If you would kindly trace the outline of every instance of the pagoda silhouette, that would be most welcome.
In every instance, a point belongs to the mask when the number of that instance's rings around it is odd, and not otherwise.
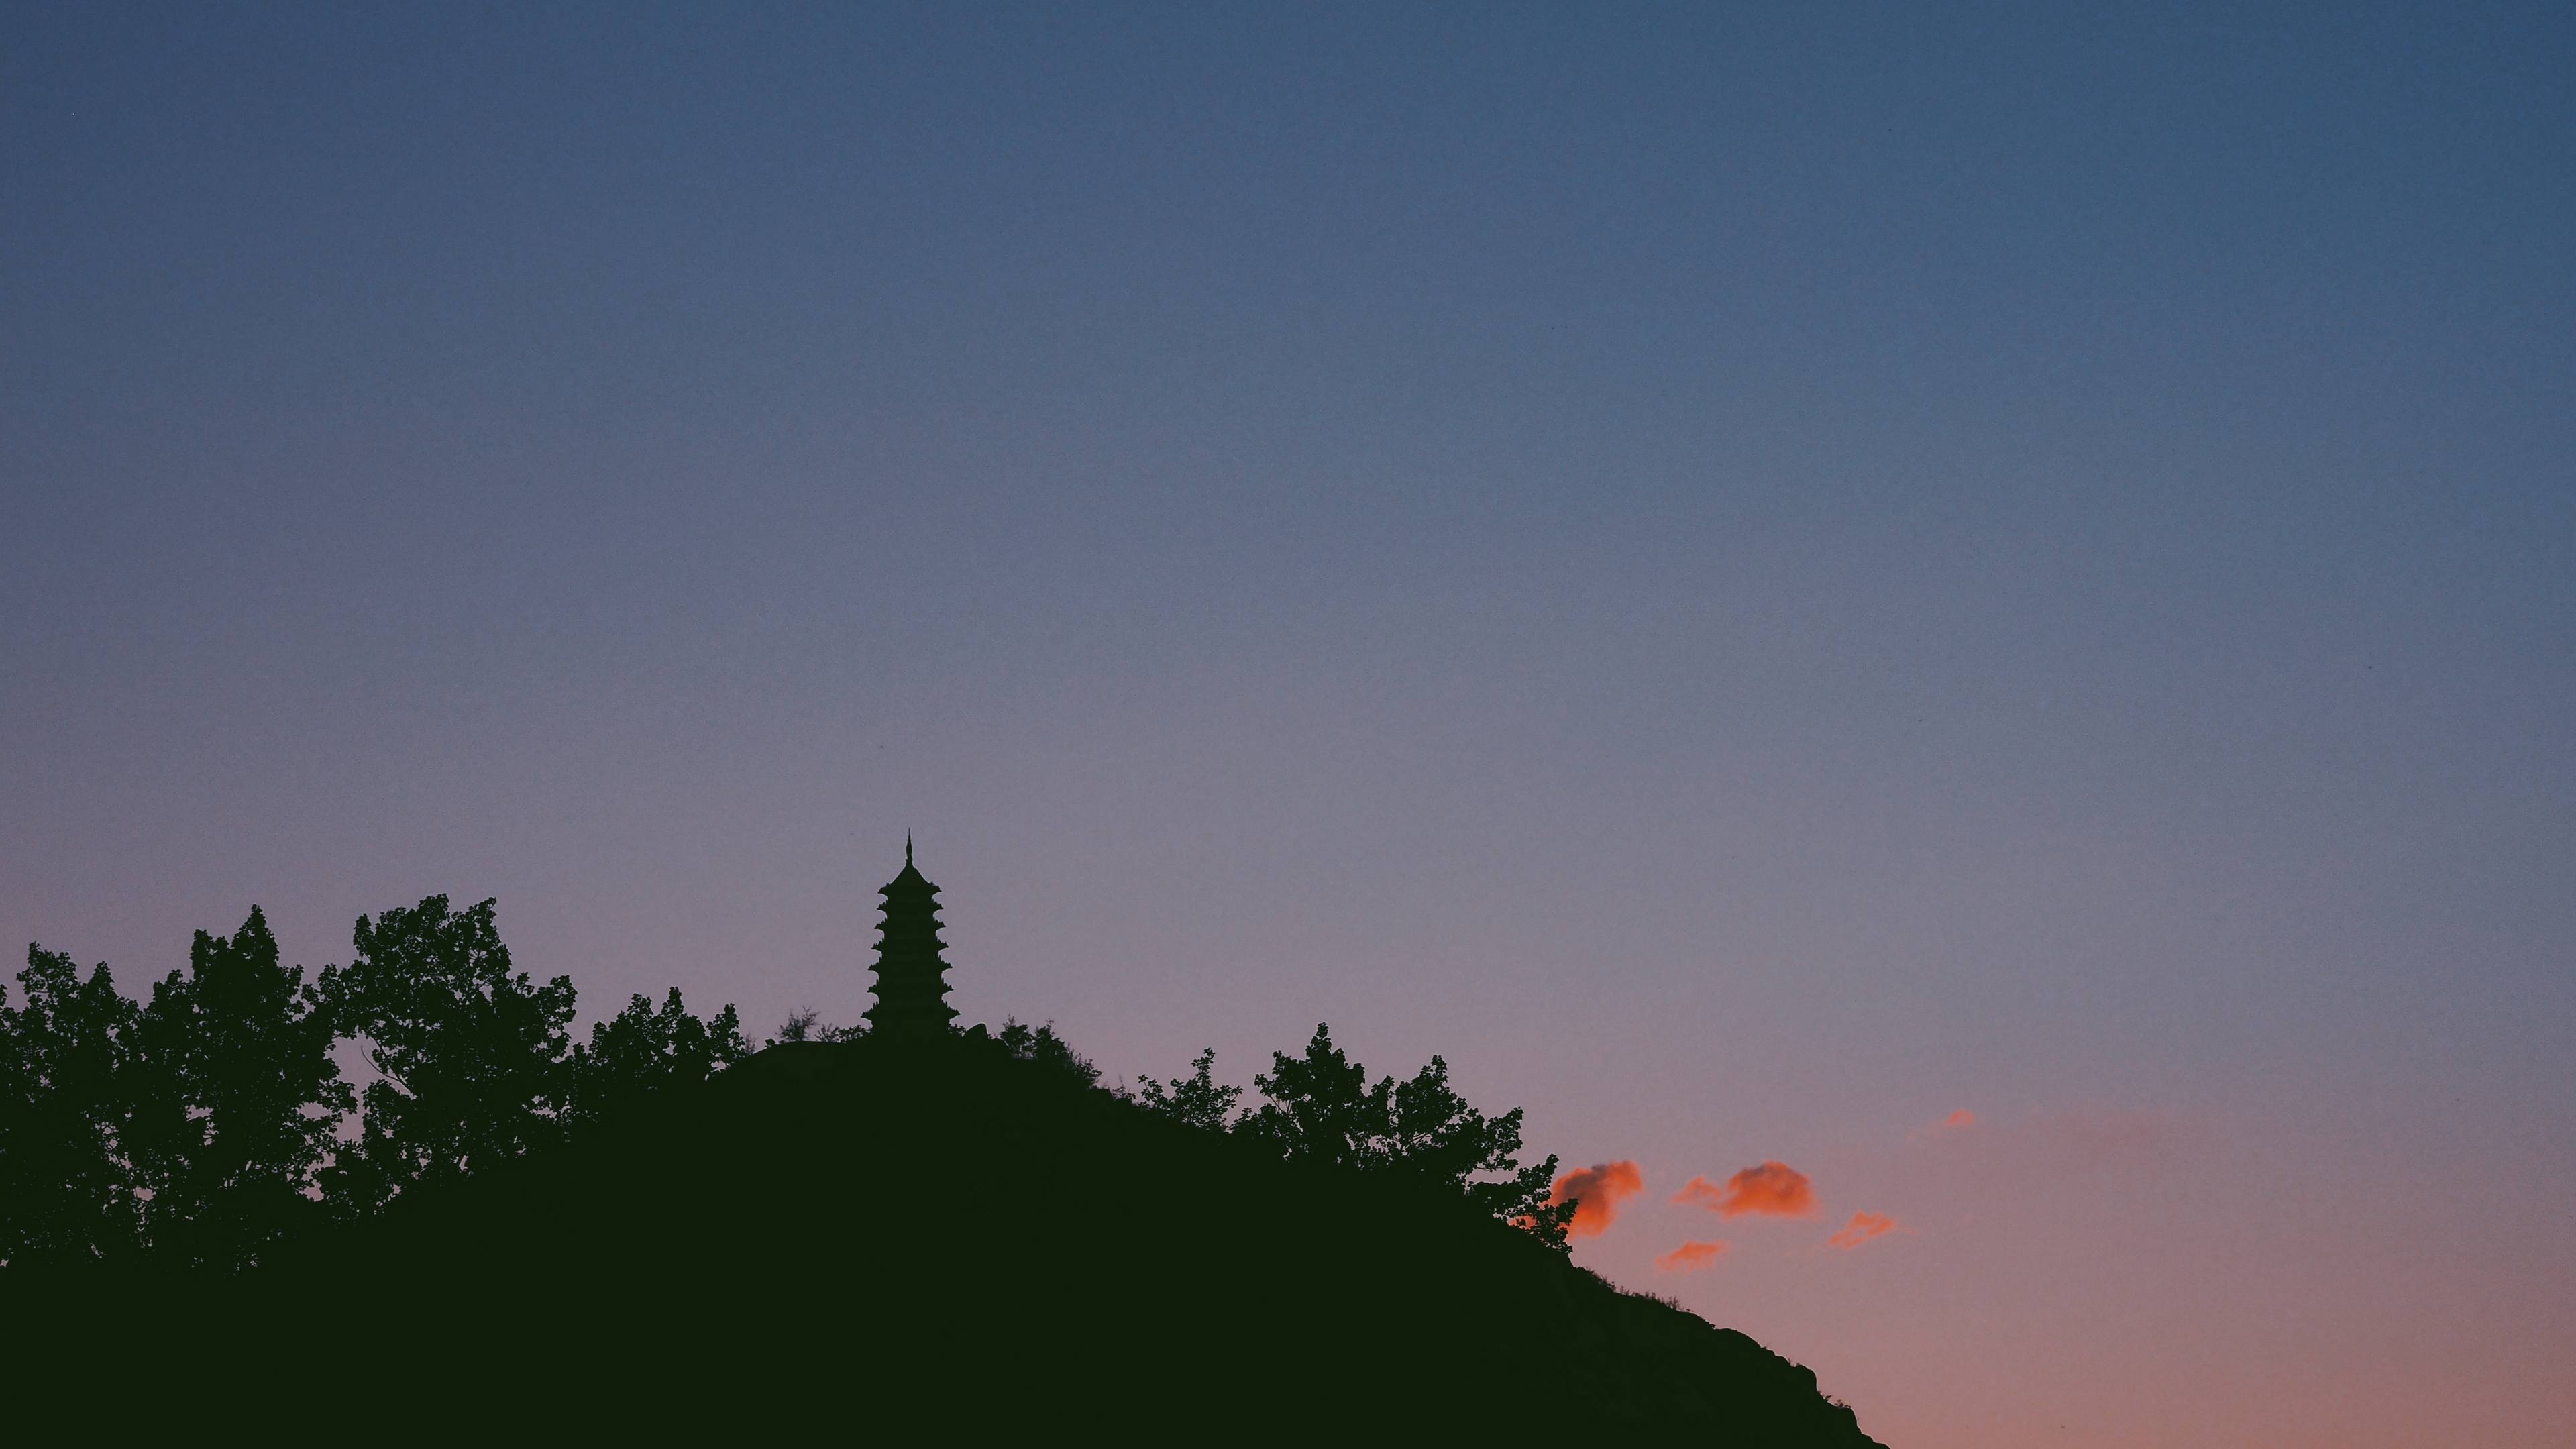
[[[864,1014],[873,1036],[881,1041],[916,1041],[946,1038],[957,1011],[944,1001],[948,990],[936,899],[940,891],[914,867],[912,840],[907,834],[905,863],[900,873],[878,892],[885,898],[874,990],[876,1004]]]

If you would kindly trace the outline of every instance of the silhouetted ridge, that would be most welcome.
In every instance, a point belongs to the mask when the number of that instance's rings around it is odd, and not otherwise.
[[[542,1324],[549,1362],[570,1381],[686,1382],[761,1410],[764,1427],[927,1412],[1025,1415],[1029,1433],[1074,1426],[1229,1437],[1368,1425],[1426,1432],[1580,1426],[1686,1429],[1698,1443],[1868,1447],[1848,1411],[1817,1396],[1812,1374],[1666,1303],[1621,1293],[1525,1233],[1407,1179],[1282,1161],[1258,1142],[1193,1127],[1090,1087],[1059,1064],[1020,1055],[980,1031],[929,1038],[783,1044],[569,1148],[418,1190],[269,1280],[359,1283],[406,1308],[405,1351],[464,1352],[504,1325]],[[668,1427],[668,1404],[637,1420]]]
[[[114,1404],[117,1427],[309,1422],[371,1432],[542,1426],[573,1436],[912,1431],[1221,1439],[1647,1430],[1721,1444],[1864,1449],[1870,1442],[1806,1371],[1666,1303],[1619,1290],[1564,1257],[1566,1204],[1549,1205],[1557,1158],[1523,1163],[1520,1109],[1488,1116],[1458,1094],[1439,1055],[1409,1079],[1372,1075],[1318,1027],[1301,1054],[1275,1053],[1248,1112],[1202,1050],[1190,1076],[1104,1092],[1098,1068],[1046,1025],[951,1028],[936,897],[908,848],[887,887],[870,1031],[841,1031],[800,1010],[754,1055],[730,1005],[708,1019],[641,995],[573,1043],[573,983],[515,970],[488,899],[460,911],[442,894],[356,922],[351,960],[305,982],[254,911],[231,940],[200,933],[190,963],[135,1004],[64,955],[30,947],[25,1006],[0,1009],[0,1361],[45,1404]],[[350,1142],[334,1044],[355,1038],[375,1068]]]

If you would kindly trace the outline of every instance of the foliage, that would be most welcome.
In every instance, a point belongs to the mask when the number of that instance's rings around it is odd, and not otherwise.
[[[1554,1154],[1527,1168],[1520,1167],[1522,1108],[1489,1118],[1466,1102],[1450,1085],[1445,1060],[1437,1056],[1413,1078],[1400,1084],[1390,1075],[1371,1085],[1366,1070],[1331,1042],[1328,1025],[1320,1024],[1301,1057],[1273,1053],[1273,1070],[1253,1079],[1266,1102],[1242,1118],[1236,1130],[1269,1146],[1288,1160],[1328,1163],[1370,1171],[1408,1174],[1459,1192],[1483,1210],[1529,1229],[1550,1245],[1564,1250],[1571,1207],[1549,1207],[1545,1201],[1558,1162]]]
[[[1097,1066],[1074,1050],[1052,1031],[1052,1022],[1033,1029],[1011,1017],[1006,1017],[1004,1027],[992,1037],[1005,1050],[1014,1057],[1035,1062],[1057,1072],[1087,1088],[1096,1086],[1101,1072]]]
[[[637,993],[615,1018],[593,1024],[589,1045],[573,1047],[572,1091],[567,1116],[576,1125],[615,1116],[669,1086],[696,1084],[748,1057],[752,1050],[741,1032],[735,1007],[728,1004],[707,1024],[685,1011],[680,989],[672,988],[658,1013],[647,996]]]
[[[819,1011],[809,1006],[793,1010],[765,1044],[818,1042],[823,1043],[839,1043],[860,1040],[868,1034],[868,1025],[864,1022],[845,1027],[823,1022]]]
[[[1576,1204],[1547,1205],[1559,1159],[1553,1154],[1526,1168],[1520,1166],[1524,1109],[1518,1108],[1488,1119],[1450,1088],[1445,1060],[1437,1055],[1412,1079],[1394,1086],[1387,1130],[1379,1149],[1387,1166],[1411,1172],[1455,1188],[1484,1211],[1522,1226],[1563,1251]],[[1500,1180],[1477,1180],[1480,1173],[1502,1173]]]
[[[110,970],[98,964],[85,981],[69,954],[47,952],[31,942],[19,981],[27,1002],[11,1009],[0,991],[0,1261],[13,1265],[91,1262],[121,1255],[141,1242],[139,1203],[119,1147],[126,1112],[117,1068],[121,1037],[136,1009],[114,989]]]
[[[560,1138],[574,1076],[567,1028],[574,1011],[575,989],[567,976],[536,986],[526,973],[512,973],[509,952],[494,929],[494,900],[454,912],[443,894],[354,925],[352,962],[324,970],[320,989],[340,1030],[364,1040],[368,1061],[383,1075],[362,1093],[361,1137],[321,1176],[328,1199],[346,1213],[372,1213],[409,1186],[463,1174],[488,1161],[513,1157]]]
[[[1362,1168],[1378,1164],[1373,1147],[1390,1120],[1391,1077],[1372,1090],[1364,1066],[1352,1062],[1330,1041],[1328,1025],[1320,1025],[1300,1058],[1274,1052],[1273,1072],[1253,1078],[1266,1103],[1247,1114],[1236,1129],[1292,1160]]]
[[[1172,1117],[1190,1126],[1221,1132],[1229,1129],[1229,1117],[1244,1089],[1236,1086],[1216,1084],[1212,1079],[1213,1048],[1207,1048],[1194,1060],[1194,1077],[1161,1082],[1148,1078],[1142,1082],[1136,1099],[1146,1109]]]
[[[577,1049],[568,1040],[575,988],[562,976],[540,986],[512,968],[489,900],[460,912],[438,895],[355,924],[353,960],[307,984],[301,967],[288,967],[258,906],[231,938],[196,932],[187,969],[157,981],[141,1006],[119,995],[103,964],[84,980],[69,956],[30,946],[21,1008],[0,992],[0,1265],[93,1262],[147,1250],[167,1263],[232,1271],[256,1265],[265,1249],[328,1207],[352,1216],[375,1212],[407,1187],[522,1153],[672,1086],[700,1081],[750,1055],[733,1006],[701,1023],[673,989],[659,1011],[640,994]],[[381,1078],[359,1095],[342,1078],[332,1050],[342,1034],[358,1037]],[[339,1123],[363,1102],[358,1141],[338,1142]]]
[[[307,984],[301,967],[288,967],[258,906],[230,939],[197,932],[186,973],[172,971],[140,1006],[119,995],[104,964],[83,978],[69,956],[30,946],[20,1009],[0,993],[0,1264],[93,1262],[146,1250],[178,1263],[238,1271],[325,1206],[350,1217],[376,1213],[403,1191],[525,1153],[674,1088],[701,1082],[752,1054],[732,1005],[701,1022],[673,988],[659,1006],[640,993],[576,1047],[568,1035],[576,994],[567,976],[540,984],[513,968],[489,899],[459,912],[441,894],[355,922],[352,959]],[[1574,1204],[1547,1204],[1556,1157],[1522,1169],[1521,1110],[1488,1117],[1458,1095],[1439,1056],[1408,1080],[1371,1079],[1319,1026],[1301,1056],[1274,1053],[1256,1111],[1237,1111],[1244,1089],[1214,1081],[1212,1048],[1198,1054],[1191,1077],[1141,1083],[1137,1106],[1199,1128],[1239,1134],[1290,1161],[1324,1163],[1430,1183],[1563,1249]],[[956,1035],[1092,1091],[1101,1071],[1053,1031],[1007,1018],[998,1033],[977,1025]],[[810,1009],[791,1014],[774,1041],[848,1041],[865,1031],[828,1026]],[[331,1057],[340,1036],[356,1038],[380,1078],[354,1094]],[[353,1106],[362,1108],[356,1142],[339,1142],[336,1129]]]
[[[235,1269],[256,1263],[261,1246],[285,1236],[316,1209],[308,1190],[331,1148],[339,1119],[356,1104],[330,1053],[336,1032],[316,986],[304,984],[302,968],[285,966],[263,914],[257,906],[231,940],[196,932],[187,975],[175,971],[153,986],[149,1003],[132,1016],[120,1071],[127,1079],[124,1144],[136,1184],[148,1194],[143,1210],[147,1235],[157,1249],[190,1264]]]

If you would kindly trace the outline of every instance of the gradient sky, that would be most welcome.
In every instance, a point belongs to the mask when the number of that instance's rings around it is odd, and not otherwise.
[[[1576,1257],[1801,1359],[1896,1449],[2576,1443],[2576,225],[2576,25],[2563,6],[2146,7],[669,9],[13,7],[0,43],[0,935],[109,961],[130,992],[261,903],[296,960],[345,961],[352,918],[436,892],[493,897],[521,965],[577,979],[587,1019],[669,984],[766,1028],[800,1005],[858,1015],[881,885],[911,830],[947,904],[956,1001],[971,1019],[1049,1019],[1112,1075],[1178,1074],[1202,1045],[1236,1083],[1325,1021],[1372,1068],[1409,1072],[1432,1054],[1570,1166],[1635,1161],[1643,1185]],[[1673,1195],[1774,1159],[1812,1180],[1816,1216],[1721,1215]],[[1826,1241],[1860,1211],[1899,1225],[1845,1250]],[[1656,1267],[1687,1240],[1730,1245],[1694,1272]]]

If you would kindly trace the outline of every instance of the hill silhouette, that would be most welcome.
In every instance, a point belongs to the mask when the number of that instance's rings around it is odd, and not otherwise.
[[[754,1054],[730,1005],[701,1022],[674,988],[659,1007],[642,994],[573,1043],[574,984],[515,970],[488,899],[460,910],[443,894],[356,921],[351,959],[308,980],[284,962],[257,906],[231,939],[198,932],[189,963],[136,1004],[117,994],[107,970],[31,944],[23,1008],[0,999],[0,1359],[13,1391],[10,1427],[39,1414],[127,1430],[308,1422],[375,1436],[546,1430],[580,1436],[899,1429],[1245,1438],[1656,1430],[1723,1445],[1869,1447],[1849,1409],[1820,1397],[1813,1374],[1666,1301],[1620,1291],[1564,1256],[1565,1221],[1579,1210],[1553,1157],[1523,1164],[1522,1111],[1489,1116],[1458,1096],[1441,1056],[1408,1079],[1372,1078],[1318,1027],[1300,1056],[1276,1052],[1249,1110],[1201,1052],[1193,1076],[1114,1093],[1051,1027],[953,1028],[937,900],[907,841],[903,870],[888,884],[868,1028],[838,1030],[801,1011]],[[333,1053],[358,1044],[377,1078],[352,1092]]]
[[[1623,1427],[1677,1430],[1709,1444],[1870,1447],[1849,1410],[1819,1396],[1812,1373],[1661,1301],[1621,1292],[1530,1237],[1445,1195],[1374,1175],[1285,1163],[1255,1144],[1171,1120],[984,1042],[977,1034],[937,1042],[783,1043],[563,1147],[405,1194],[383,1217],[347,1226],[183,1306],[115,1316],[148,1316],[184,1337],[213,1401],[278,1388],[279,1345],[328,1337],[331,1314],[354,1308],[363,1351],[301,1388],[419,1414],[667,1431],[692,1420],[814,1428],[919,1422],[1245,1437]]]

